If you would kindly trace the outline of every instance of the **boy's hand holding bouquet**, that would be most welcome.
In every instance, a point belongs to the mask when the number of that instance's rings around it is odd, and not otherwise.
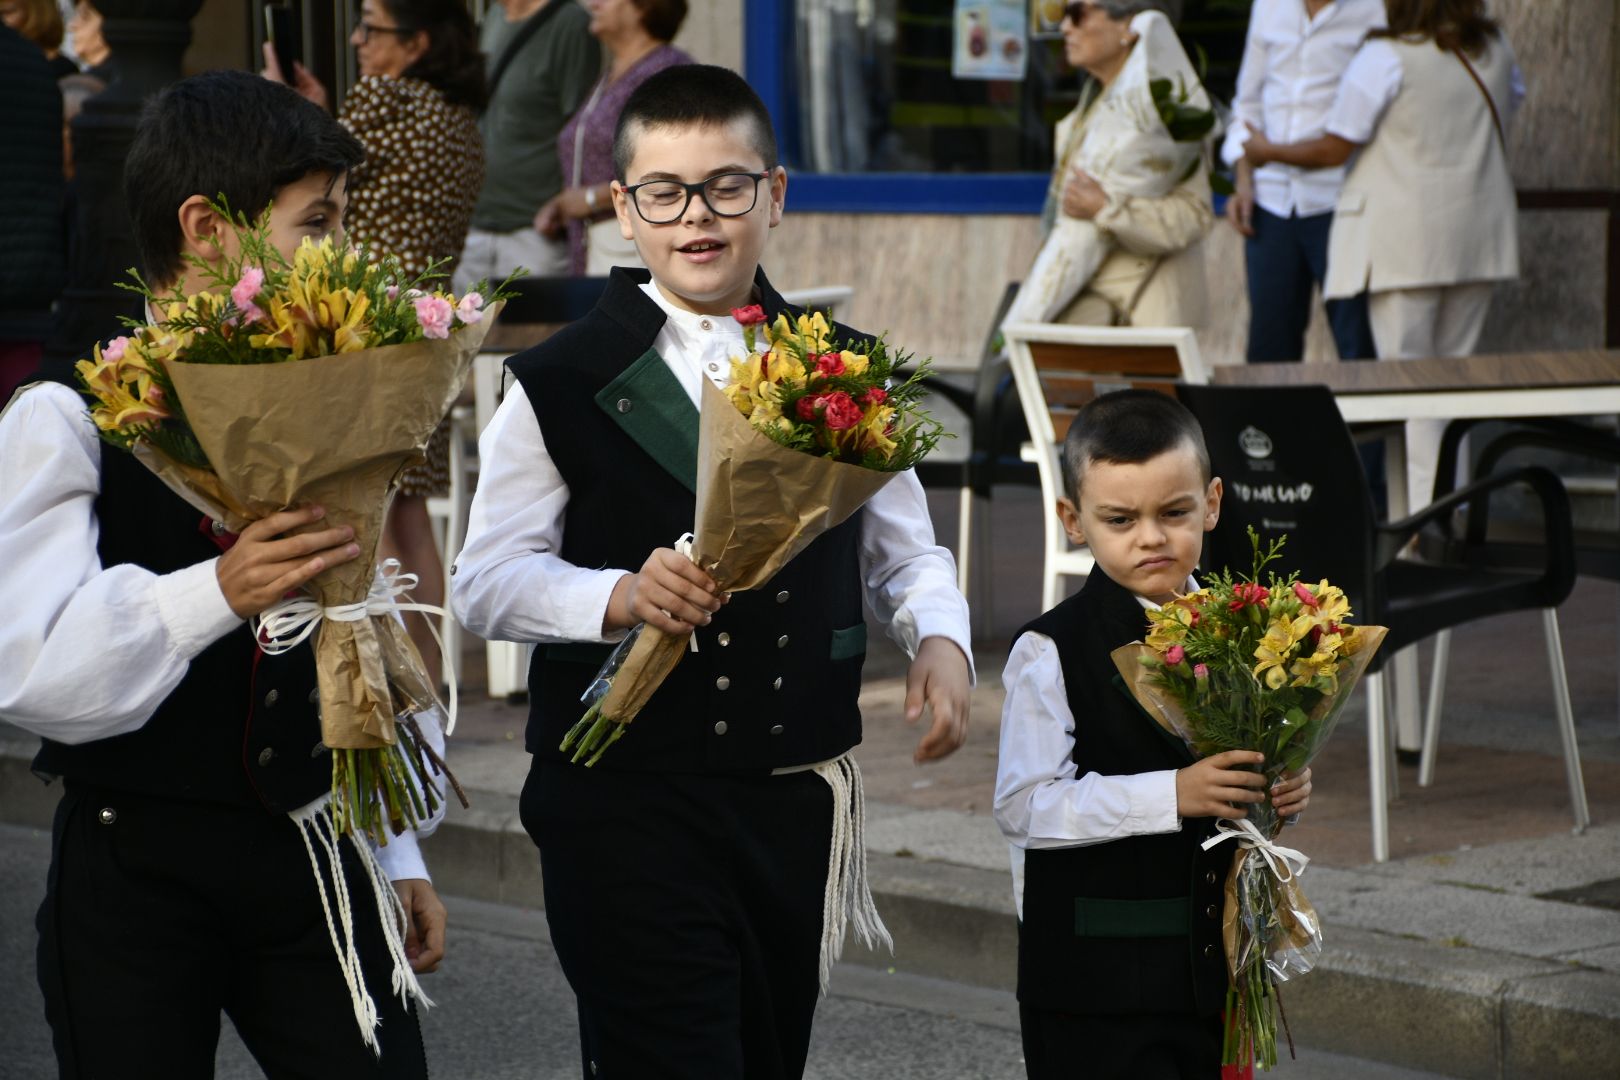
[[[135,325],[76,366],[102,438],[133,453],[179,495],[236,534],[263,520],[253,539],[271,523],[327,544],[351,535],[359,556],[328,566],[308,581],[307,593],[283,599],[255,617],[260,648],[284,652],[317,631],[316,654],[324,744],[333,749],[333,816],[339,832],[355,828],[380,842],[432,815],[438,796],[427,776],[443,768],[410,716],[437,704],[437,693],[395,613],[422,608],[397,600],[416,579],[391,563],[378,576],[374,556],[393,487],[402,468],[421,459],[429,436],[453,403],[504,294],[481,288],[458,298],[432,288],[435,272],[408,279],[396,264],[340,240],[304,241],[289,263],[268,241],[268,211],[256,226],[214,207],[234,228],[239,254],[196,263],[214,286],[209,291],[159,298],[136,277],[155,322]],[[222,584],[240,614],[243,596],[262,600],[274,582],[228,581],[222,568]],[[448,722],[454,723],[454,683]]]
[[[1114,661],[1134,696],[1166,730],[1180,737],[1206,766],[1201,793],[1226,791],[1247,813],[1220,821],[1206,848],[1234,838],[1238,847],[1227,883],[1224,935],[1230,976],[1223,1063],[1240,1064],[1256,1059],[1264,1069],[1276,1063],[1276,983],[1311,971],[1321,951],[1321,926],[1297,882],[1308,858],[1274,842],[1285,820],[1278,810],[1301,798],[1298,776],[1326,742],[1351,691],[1384,637],[1384,627],[1352,625],[1350,606],[1342,591],[1324,580],[1314,585],[1272,573],[1262,585],[1260,572],[1279,556],[1280,539],[1261,554],[1258,535],[1250,528],[1254,559],[1251,575],[1215,574],[1203,588],[1148,612],[1151,629],[1144,642],[1114,650]],[[1257,769],[1278,800],[1266,800],[1238,774]],[[1210,808],[1219,816],[1219,797]]]
[[[643,572],[672,604],[671,625],[701,621],[709,581],[720,594],[760,587],[821,534],[843,522],[899,473],[918,463],[943,437],[942,427],[918,408],[928,363],[901,380],[896,371],[909,358],[891,353],[883,341],[838,342],[823,315],[779,316],[758,341],[755,328],[766,324],[765,310],[755,305],[732,311],[744,328],[746,355],[732,360],[731,382],[723,391],[705,379],[700,417],[696,518],[692,536],[681,548],[698,570],[669,565],[676,556],[657,552]],[[626,728],[687,650],[690,636],[644,621],[617,647],[584,697],[588,710],[561,744],[577,760],[593,765]]]

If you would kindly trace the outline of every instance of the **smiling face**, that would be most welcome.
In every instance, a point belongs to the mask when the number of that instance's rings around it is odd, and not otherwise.
[[[1181,591],[1200,557],[1204,533],[1216,527],[1222,487],[1219,477],[1205,483],[1199,457],[1191,446],[1183,444],[1142,462],[1129,464],[1090,460],[1081,479],[1078,508],[1066,498],[1059,499],[1058,511],[1068,537],[1076,544],[1086,544],[1107,577],[1134,593],[1162,604]]]
[[[785,196],[786,172],[778,166],[759,182],[753,208],[739,217],[721,217],[699,196],[692,197],[679,219],[667,224],[648,224],[617,181],[612,194],[624,237],[632,239],[662,294],[674,305],[697,313],[724,314],[751,301],[755,273],[770,229],[780,223]],[[663,179],[696,184],[724,173],[766,173],[766,166],[754,144],[749,118],[739,118],[723,125],[637,127],[624,185],[630,186]],[[649,213],[659,216],[652,205],[644,204]]]

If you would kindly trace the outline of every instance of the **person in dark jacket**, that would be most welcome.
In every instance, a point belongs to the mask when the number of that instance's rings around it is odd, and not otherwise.
[[[65,244],[62,222],[64,185],[63,168],[62,97],[48,62],[40,49],[8,26],[0,24],[0,100],[6,104],[0,112],[0,150],[5,156],[5,168],[0,170],[0,236],[5,237],[5,256],[0,261],[0,407],[6,402],[23,379],[39,365],[53,306],[65,281]]]

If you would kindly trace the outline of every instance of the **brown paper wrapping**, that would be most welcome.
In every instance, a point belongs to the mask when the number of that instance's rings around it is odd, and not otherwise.
[[[396,480],[404,467],[424,459],[428,439],[459,396],[471,363],[501,306],[495,303],[480,322],[457,330],[448,338],[283,363],[226,365],[168,362],[167,371],[213,472],[183,466],[144,444],[135,455],[186,500],[239,532],[252,521],[297,505],[318,504],[326,508],[325,518],[304,532],[349,524],[361,549],[357,558],[318,574],[305,589],[325,607],[364,601],[374,581],[376,548]],[[374,749],[394,742],[394,717],[401,708],[421,708],[436,700],[414,646],[393,617],[370,616],[357,622],[322,621],[315,644],[324,743],[333,748]]]
[[[693,558],[727,592],[751,590],[765,583],[819,536],[843,522],[897,475],[838,462],[785,447],[757,431],[713,383],[705,379],[702,386]],[[600,704],[603,716],[626,723],[638,713],[687,651],[689,635],[671,636],[646,625]]]

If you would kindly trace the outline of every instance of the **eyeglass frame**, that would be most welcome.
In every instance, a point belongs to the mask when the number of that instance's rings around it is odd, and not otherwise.
[[[361,20],[354,23],[354,28],[360,35],[360,45],[368,44],[373,33],[392,33],[403,39],[418,33],[416,29],[402,26],[387,27],[379,26]]]
[[[1078,27],[1087,9],[1100,6],[1087,0],[1071,0],[1064,5],[1062,17],[1060,23],[1065,20]]]
[[[671,179],[648,180],[635,185],[621,186],[620,190],[625,194],[643,221],[650,225],[662,225],[673,224],[684,217],[694,196],[700,197],[709,211],[718,217],[732,219],[745,216],[758,206],[758,182],[771,179],[775,169],[768,169],[758,173],[739,171],[719,173],[696,183],[687,183]],[[747,210],[734,213],[720,212],[709,200],[705,190],[708,184],[729,176],[740,176],[754,180],[754,199]],[[668,184],[683,188],[687,194],[679,212],[666,220],[652,221],[640,207],[635,193],[640,189],[655,184]]]

